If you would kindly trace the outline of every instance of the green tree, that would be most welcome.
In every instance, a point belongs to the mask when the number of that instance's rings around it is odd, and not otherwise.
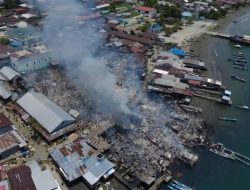
[[[143,31],[141,32],[146,32],[148,29],[149,31],[149,29],[151,25],[149,22],[145,22],[145,24],[139,27],[139,30]]]
[[[0,44],[8,45],[9,43],[9,39],[5,37],[0,37]]]
[[[181,10],[177,7],[173,5],[174,6],[165,5],[161,11],[160,17],[163,18],[171,17],[174,18],[181,18]]]
[[[20,3],[20,1],[18,0],[4,0],[3,3],[4,7],[7,9],[11,9],[17,7]]]
[[[157,5],[157,0],[145,0],[144,2],[144,6],[151,7],[156,7]]]

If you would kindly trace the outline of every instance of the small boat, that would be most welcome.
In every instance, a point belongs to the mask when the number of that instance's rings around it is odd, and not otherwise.
[[[235,107],[235,108],[245,110],[250,111],[250,108],[247,106],[241,105],[243,106],[238,105],[236,106]]]
[[[232,75],[231,78],[242,82],[246,82],[246,80],[238,76],[234,75]]]
[[[174,180],[173,179],[173,183],[175,183],[175,184],[188,190],[192,190],[193,189],[184,184],[178,181]]]
[[[246,64],[237,62],[233,62],[234,65],[242,66],[246,66]]]
[[[218,117],[219,120],[228,121],[232,122],[236,122],[238,120],[236,118],[232,118],[222,117]]]
[[[247,63],[245,62],[248,62],[244,59],[238,59],[235,58],[231,60],[234,61]]]
[[[186,187],[182,187],[174,183],[170,183],[170,186],[176,188],[174,189],[183,190],[190,190],[185,188]]]
[[[241,66],[233,66],[233,68],[244,70],[249,70],[245,67]]]
[[[233,54],[233,57],[238,58],[242,58],[240,59],[246,58],[244,57],[246,56],[242,55]]]
[[[238,48],[242,48],[242,46],[238,44],[234,44],[233,47]]]
[[[168,187],[168,189],[173,190],[180,190],[178,189],[173,186],[171,185],[173,184],[169,184]]]
[[[229,152],[225,151],[223,144],[219,143],[218,144],[214,144],[211,148],[210,146],[209,152],[210,151],[220,156],[233,160],[235,160],[235,157],[231,154]]]

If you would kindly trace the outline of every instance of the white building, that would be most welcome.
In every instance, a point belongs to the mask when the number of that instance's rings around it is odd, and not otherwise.
[[[15,52],[10,55],[11,63],[12,68],[19,72],[25,73],[28,72],[38,70],[42,68],[46,67],[50,64],[52,60],[50,52],[44,45],[40,45],[40,46],[33,47],[28,50],[22,50]]]

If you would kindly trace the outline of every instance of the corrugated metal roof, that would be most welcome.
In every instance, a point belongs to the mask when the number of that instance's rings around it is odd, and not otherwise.
[[[0,184],[0,190],[9,190],[9,185],[7,180],[3,180],[5,181],[1,181]]]
[[[9,179],[12,189],[13,190],[36,190],[35,186],[31,177],[31,171],[29,167],[25,165],[21,165],[21,166],[14,168],[8,171],[8,175]]]
[[[42,94],[35,92],[28,92],[17,101],[18,104],[27,112],[34,118],[50,133],[51,133],[57,130],[60,125],[64,122],[73,122],[75,119],[46,97]]]
[[[4,78],[6,77],[6,81],[9,81],[13,79],[14,77],[19,76],[21,75],[10,67],[9,66],[5,66],[1,68],[0,71],[5,77]]]
[[[32,173],[31,176],[35,185],[36,189],[37,190],[50,190],[57,189],[58,185],[57,186],[56,180],[53,176],[50,170],[48,169],[41,171],[41,169],[37,162],[35,161],[31,162],[30,161],[29,166],[30,168]]]
[[[0,81],[0,97],[1,97],[5,100],[9,98],[13,93],[14,92],[10,91],[10,89],[3,83],[5,82]]]

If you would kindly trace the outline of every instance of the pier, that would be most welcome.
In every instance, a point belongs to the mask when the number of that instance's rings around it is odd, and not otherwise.
[[[229,149],[225,147],[224,146],[223,144],[219,143],[218,144],[214,144],[212,148],[211,147],[210,151],[218,155],[232,160],[236,160],[248,166],[250,166],[250,158],[239,153]]]
[[[223,33],[215,32],[206,32],[206,34],[210,34],[209,35],[222,38],[228,39],[233,35]]]

